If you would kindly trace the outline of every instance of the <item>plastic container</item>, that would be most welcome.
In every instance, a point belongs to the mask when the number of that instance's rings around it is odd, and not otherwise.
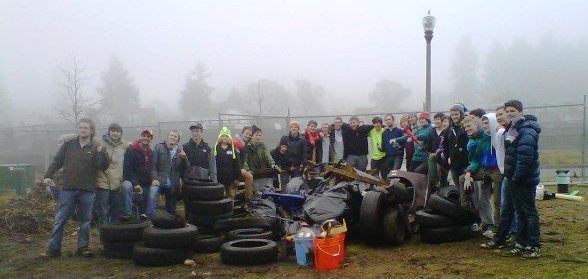
[[[544,198],[545,190],[543,185],[537,185],[536,188],[536,194],[535,199],[538,200],[543,200]]]
[[[297,264],[303,266],[312,266],[314,262],[314,237],[294,237],[295,248],[296,258]]]
[[[569,191],[569,186],[571,182],[570,178],[571,174],[571,170],[556,170],[557,177],[556,175],[557,191],[559,193],[568,193]]]
[[[324,271],[338,269],[340,265],[344,260],[345,254],[344,250],[345,248],[345,234],[343,233],[331,238],[314,238],[314,247],[315,269]]]

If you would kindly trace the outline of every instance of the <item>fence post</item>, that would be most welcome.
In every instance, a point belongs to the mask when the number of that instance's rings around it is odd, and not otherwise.
[[[158,133],[159,141],[161,142],[163,140],[162,135],[161,125],[161,121],[158,121],[157,127],[158,129]]]
[[[220,111],[218,114],[218,125],[219,131],[222,129],[223,125]]]
[[[49,165],[49,152],[48,148],[49,136],[49,131],[47,130],[45,130],[44,141],[44,162],[45,163],[43,171],[47,169]]]
[[[290,122],[291,124],[290,108],[288,108],[287,111],[286,124],[285,129],[288,130],[289,128]]]
[[[584,95],[583,100],[583,120],[582,125],[583,123],[582,132],[582,145],[581,172],[581,180],[583,183],[583,181],[585,174],[585,155],[586,135],[586,119],[587,99],[587,95]]]

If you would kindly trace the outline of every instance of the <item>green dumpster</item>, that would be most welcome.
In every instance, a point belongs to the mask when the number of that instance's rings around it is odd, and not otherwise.
[[[7,164],[5,165],[0,165],[0,191],[13,191],[20,196],[24,196],[34,185],[34,166],[29,164]]]

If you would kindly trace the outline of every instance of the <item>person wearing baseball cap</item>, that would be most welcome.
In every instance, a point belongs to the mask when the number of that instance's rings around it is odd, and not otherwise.
[[[141,213],[148,217],[149,217],[155,212],[158,190],[158,186],[151,186],[152,179],[151,177],[152,159],[153,153],[150,145],[153,138],[153,131],[150,129],[145,129],[140,132],[141,137],[133,142],[130,147],[126,152],[124,158],[123,176],[125,188],[131,187],[135,189],[142,189],[144,199],[140,205],[139,203],[139,209]],[[131,192],[125,193],[124,201],[125,207],[131,206]]]
[[[187,143],[183,144],[183,149],[187,156],[190,166],[185,177],[188,179],[208,179],[217,182],[216,167],[216,161],[212,149],[203,139],[203,125],[200,123],[194,123],[189,126],[192,136]]]

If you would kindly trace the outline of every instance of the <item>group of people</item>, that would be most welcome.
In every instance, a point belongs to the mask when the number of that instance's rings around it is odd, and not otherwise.
[[[80,226],[78,254],[91,257],[88,240],[93,207],[97,213],[99,223],[117,222],[130,217],[134,193],[143,193],[137,207],[142,217],[149,218],[156,208],[159,194],[165,196],[165,210],[175,214],[183,180],[204,179],[216,181],[226,186],[228,195],[234,198],[238,181],[245,181],[245,200],[252,200],[255,181],[274,175],[270,170],[276,170],[288,177],[302,176],[305,165],[344,161],[360,170],[370,169],[385,179],[390,171],[401,169],[404,163],[406,170],[428,175],[432,190],[447,186],[453,181],[460,191],[460,206],[478,211],[481,222],[473,227],[492,239],[481,247],[491,249],[504,247],[508,239],[514,239],[509,253],[529,257],[540,257],[538,213],[534,203],[535,187],[539,182],[538,136],[541,131],[534,116],[524,115],[522,102],[513,99],[489,114],[480,108],[469,112],[463,104],[454,104],[447,115],[440,113],[434,114],[432,121],[428,112],[401,116],[397,127],[394,114],[373,117],[371,125],[364,124],[354,115],[347,124],[338,116],[333,123],[322,123],[319,129],[317,121],[310,121],[303,132],[299,122],[291,122],[288,134],[283,136],[275,148],[268,149],[263,141],[263,131],[255,125],[244,127],[238,135],[232,135],[231,130],[223,126],[213,147],[203,140],[203,125],[196,123],[190,126],[191,137],[185,144],[180,145],[181,132],[171,129],[165,141],[152,147],[153,131],[147,128],[140,133],[140,138],[129,144],[122,140],[123,129],[117,124],[111,124],[106,134],[97,140],[93,122],[89,119],[81,119],[78,124],[78,135],[64,141],[45,175],[45,183],[51,183],[57,172],[61,172],[63,177],[54,227],[47,252],[48,256],[60,256],[63,227],[77,205]]]

